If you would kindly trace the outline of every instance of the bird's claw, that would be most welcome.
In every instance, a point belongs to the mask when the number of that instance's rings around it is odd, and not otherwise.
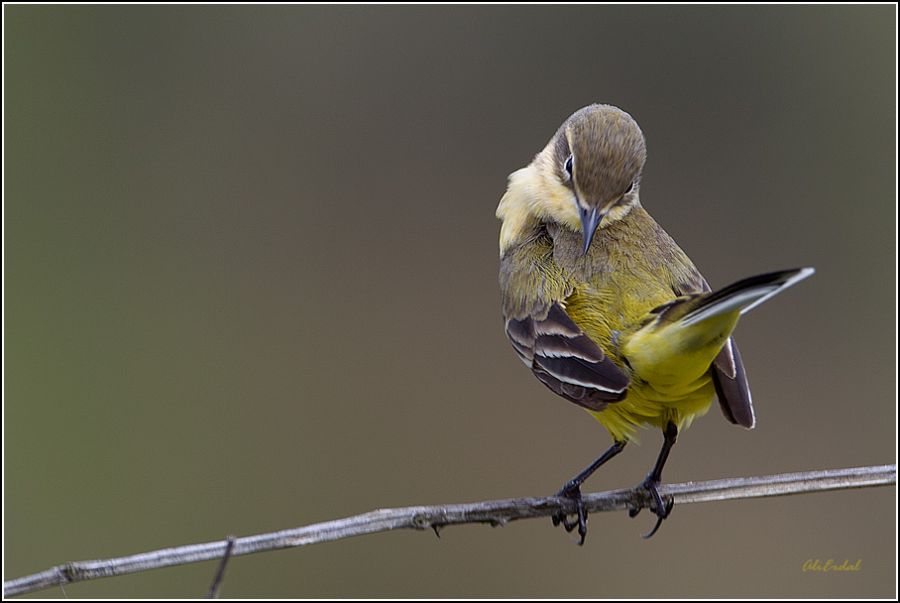
[[[574,501],[576,509],[576,519],[570,520],[565,512],[561,511],[553,514],[551,518],[554,526],[562,525],[567,532],[571,532],[577,528],[580,539],[578,544],[583,546],[587,531],[587,516],[581,492],[580,487],[567,484],[555,496],[568,498]]]
[[[649,539],[657,532],[662,523],[670,514],[674,506],[674,502],[671,498],[664,501],[658,490],[659,482],[648,478],[642,483],[640,487],[647,491],[651,502],[649,508],[657,517],[657,522],[651,531],[643,535],[643,539]],[[629,509],[629,516],[633,518],[639,514],[644,506],[638,505]]]

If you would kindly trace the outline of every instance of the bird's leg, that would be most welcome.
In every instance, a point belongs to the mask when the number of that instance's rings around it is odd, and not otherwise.
[[[556,496],[565,497],[575,501],[577,520],[570,521],[565,513],[561,511],[551,516],[554,526],[562,525],[568,533],[577,527],[580,538],[579,545],[583,545],[586,535],[587,514],[585,510],[580,487],[583,482],[589,477],[602,465],[622,451],[625,447],[626,441],[617,441],[589,466],[569,481],[557,492]]]
[[[642,483],[640,487],[648,491],[651,498],[651,509],[657,517],[657,522],[653,529],[642,537],[648,539],[653,536],[670,513],[673,506],[673,501],[664,502],[658,490],[663,468],[667,460],[669,453],[677,438],[678,431],[676,425],[669,420],[664,431],[664,441],[655,465]],[[642,507],[638,506],[629,511],[630,517],[635,517],[640,511]]]

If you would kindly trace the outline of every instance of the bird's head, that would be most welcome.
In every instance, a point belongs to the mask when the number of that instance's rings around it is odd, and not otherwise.
[[[636,203],[639,180],[646,157],[645,139],[637,123],[629,114],[613,106],[596,104],[582,108],[565,121],[542,154],[545,177],[555,180],[560,187],[565,187],[577,213],[586,252],[598,227],[605,226],[622,216]]]

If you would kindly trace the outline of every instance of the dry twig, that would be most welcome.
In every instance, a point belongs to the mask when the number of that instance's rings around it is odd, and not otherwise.
[[[575,512],[572,500],[550,496],[487,501],[474,503],[382,509],[346,518],[275,532],[221,541],[175,547],[111,559],[67,563],[41,572],[4,582],[4,598],[64,584],[222,558],[227,555],[234,557],[265,551],[301,546],[396,529],[438,530],[446,525],[480,523],[501,526],[514,520],[549,516],[558,511]],[[877,466],[683,483],[660,486],[659,491],[664,498],[672,497],[676,505],[693,503],[785,495],[896,484],[896,465]],[[592,513],[648,506],[645,492],[639,489],[626,489],[584,495],[585,509]]]

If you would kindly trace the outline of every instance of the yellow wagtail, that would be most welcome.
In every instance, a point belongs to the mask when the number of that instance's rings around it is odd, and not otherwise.
[[[560,512],[553,517],[554,526],[562,523],[567,532],[577,528],[583,544],[587,519],[579,487],[598,467],[623,450],[638,426],[649,425],[662,429],[665,439],[656,463],[642,484],[658,519],[648,538],[654,534],[671,510],[671,502],[665,503],[657,490],[664,464],[678,434],[707,411],[716,396],[727,420],[750,429],[756,422],[742,359],[731,336],[740,315],[814,272],[812,268],[786,270],[747,278],[714,292],[687,256],[642,207],[639,200],[640,179],[646,156],[645,139],[633,117],[611,105],[590,105],[571,115],[529,166],[510,174],[508,187],[496,211],[502,222],[500,237],[500,283],[506,334],[519,357],[550,390],[589,411],[610,433],[615,443],[587,468],[564,485],[557,495],[575,500],[577,521]]]

